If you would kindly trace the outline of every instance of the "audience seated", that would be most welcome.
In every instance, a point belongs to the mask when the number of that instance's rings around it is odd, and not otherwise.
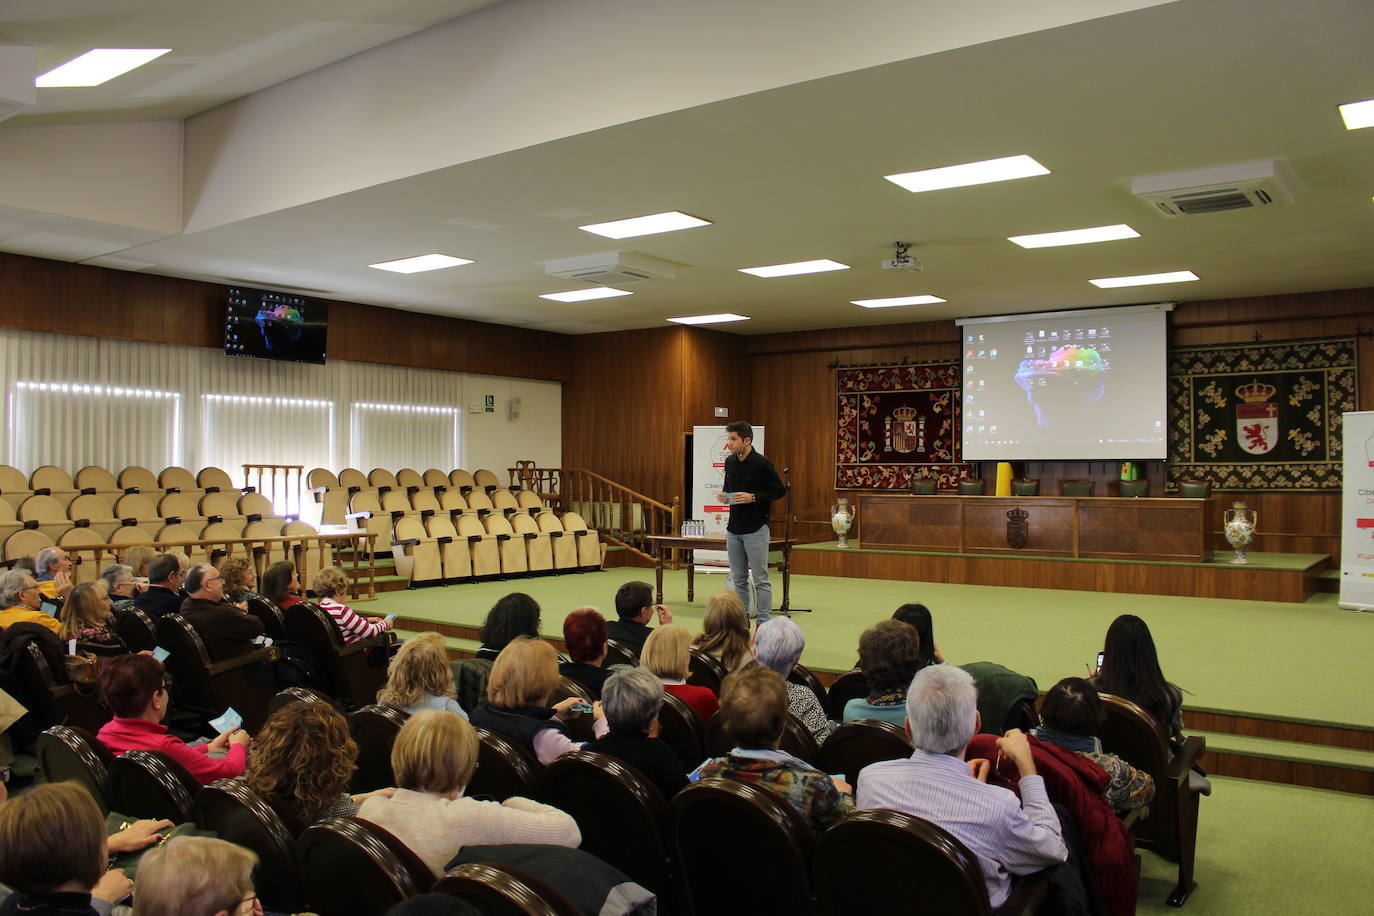
[[[600,698],[603,685],[610,672],[602,668],[607,652],[608,627],[605,619],[596,608],[582,607],[571,612],[565,619],[563,625],[564,642],[571,660],[560,664],[559,673],[583,685],[595,698]]]
[[[40,588],[33,575],[26,569],[12,569],[0,575],[0,624],[0,630],[17,623],[33,623],[44,627],[56,634],[61,630],[61,624],[57,619],[40,610],[42,596]]]
[[[908,603],[900,606],[893,614],[893,619],[898,620],[914,627],[918,633],[920,647],[919,654],[919,669],[934,664],[941,664],[945,662],[933,637],[933,624],[931,612],[925,605],[917,603]]]
[[[392,796],[377,795],[363,802],[358,816],[391,832],[404,843],[439,876],[462,847],[472,845],[531,843],[578,847],[582,838],[574,819],[562,811],[525,798],[511,797],[500,803],[462,797],[476,767],[479,740],[468,722],[448,712],[426,710],[413,715],[398,733],[390,756],[398,788]]]
[[[74,782],[42,784],[8,801],[0,783],[0,882],[12,892],[0,904],[0,915],[67,916],[74,914],[109,914],[111,906],[127,898],[133,885],[120,869],[106,870],[108,850],[104,818],[89,792]]]
[[[978,694],[978,707],[981,718],[980,733],[1001,736],[1008,728],[1020,728],[1027,720],[1026,708],[1033,710],[1040,693],[1033,678],[994,662],[972,662],[959,665],[973,677]]]
[[[280,561],[272,564],[264,571],[261,582],[262,595],[274,603],[279,609],[284,610],[301,600],[300,594],[301,588],[297,572],[293,563],[289,561]]]
[[[180,763],[202,784],[208,784],[219,778],[240,776],[245,768],[250,736],[240,728],[223,733],[207,744],[189,746],[171,734],[162,723],[169,707],[168,680],[162,663],[146,654],[127,654],[111,659],[99,673],[100,694],[115,716],[99,730],[97,737],[112,752],[118,755],[130,750],[142,749],[161,751]],[[222,759],[209,755],[218,751],[227,751]]]
[[[468,716],[455,699],[456,693],[444,639],[438,632],[424,632],[414,636],[404,642],[390,661],[387,682],[377,694],[377,702],[398,707],[412,715],[426,709],[452,712],[464,718]]]
[[[120,638],[108,624],[114,603],[108,598],[106,580],[98,579],[77,585],[59,612],[60,629],[59,636],[65,640],[76,640],[76,649],[104,656],[120,654],[127,650]]]
[[[617,671],[607,678],[602,694],[602,704],[609,730],[607,736],[586,744],[583,749],[617,758],[635,768],[659,788],[667,799],[687,784],[684,766],[670,746],[658,737],[659,731],[658,713],[664,701],[664,689],[658,678],[644,668],[626,668]]]
[[[181,614],[198,633],[212,662],[235,658],[271,642],[265,636],[262,621],[248,613],[245,606],[235,605],[225,600],[223,592],[223,578],[214,566],[203,563],[193,565],[187,573],[185,583],[188,596],[182,603]]]
[[[1102,664],[1091,679],[1096,690],[1131,701],[1154,717],[1163,729],[1168,740],[1177,748],[1183,742],[1182,690],[1164,678],[1149,626],[1137,615],[1126,614],[1117,617],[1109,627],[1104,644]]]
[[[919,668],[920,650],[919,637],[915,628],[898,620],[890,619],[877,623],[863,632],[859,644],[860,666],[868,682],[869,693],[866,699],[855,698],[846,703],[843,713],[843,722],[864,718],[877,719],[901,726],[906,718],[905,704],[908,686]]]
[[[139,545],[128,548],[123,555],[123,561],[132,569],[134,577],[141,587],[147,585],[151,563],[158,554],[152,547]]]
[[[255,894],[252,875],[259,858],[251,851],[222,840],[198,836],[181,836],[148,853],[140,860],[135,888],[134,916],[263,916],[263,908]]]
[[[703,619],[703,632],[696,637],[693,646],[719,660],[729,675],[753,663],[754,658],[750,648],[750,635],[749,620],[743,603],[735,592],[726,590],[710,597]]]
[[[340,567],[334,566],[320,570],[312,585],[319,607],[327,612],[338,626],[347,645],[378,635],[392,629],[392,622],[382,617],[362,617],[341,601],[347,594],[348,577]]]
[[[326,817],[356,815],[360,802],[370,795],[349,796],[345,792],[354,770],[359,749],[349,733],[347,721],[329,702],[300,702],[285,703],[270,715],[254,742],[247,782],[253,791],[273,806],[295,834],[314,821]]]
[[[539,639],[541,608],[528,594],[512,593],[501,598],[488,612],[480,632],[481,646],[472,658],[455,661],[451,665],[460,703],[465,709],[471,710],[487,699],[487,688],[494,660],[511,641],[519,637]]]
[[[1153,779],[1149,774],[1139,771],[1115,754],[1105,753],[1095,733],[1102,726],[1105,716],[1097,691],[1089,681],[1075,676],[1060,681],[1046,693],[1040,712],[1042,724],[1031,733],[1039,740],[1079,754],[1096,763],[1108,774],[1109,781],[1103,793],[1106,801],[1114,810],[1124,811],[1148,805],[1154,795]]]
[[[608,624],[608,634],[610,638],[627,647],[637,654],[641,653],[651,631],[648,623],[656,617],[660,625],[673,623],[671,611],[664,605],[654,605],[653,600],[653,588],[648,582],[632,581],[621,585],[615,596],[615,606],[618,619]]]
[[[133,598],[136,606],[154,620],[168,613],[180,612],[183,597],[180,593],[184,580],[184,568],[179,557],[172,553],[158,555],[150,561],[148,574],[149,586]]]
[[[686,684],[690,663],[690,635],[688,630],[679,625],[669,623],[661,626],[652,631],[645,643],[641,656],[641,665],[660,678],[666,690],[686,702],[700,717],[704,724],[719,710],[719,702],[715,694],[707,687]]]
[[[41,549],[35,557],[34,566],[37,581],[43,596],[48,598],[67,597],[74,586],[72,575],[72,562],[66,551],[60,547],[53,546]]]
[[[786,679],[799,661],[805,646],[805,638],[797,624],[787,617],[776,615],[758,627],[753,640],[753,653],[758,662],[783,677],[788,696],[788,711],[800,720],[814,736],[818,744],[822,743],[837,726],[826,714],[816,693],[809,687]]]
[[[872,763],[861,771],[858,783],[857,807],[895,809],[927,819],[953,834],[980,860],[993,910],[1002,904],[1009,894],[1012,875],[1024,875],[1064,861],[1068,855],[1058,818],[1046,794],[1043,779],[1037,775],[1028,740],[1016,729],[997,741],[997,749],[1016,764],[1019,775],[1020,800],[1009,790],[986,784],[988,761],[964,761],[965,752],[980,723],[973,677],[958,667],[938,664],[921,670],[913,680],[906,696],[906,728],[916,748],[910,758]]]
[[[138,590],[133,567],[126,564],[117,563],[108,565],[101,570],[100,577],[106,583],[108,595],[111,600],[113,610],[119,610],[124,607],[133,605],[133,599]]]
[[[511,641],[495,660],[487,688],[489,700],[470,710],[471,724],[505,735],[531,751],[541,763],[547,764],[562,754],[579,747],[568,736],[562,722],[581,714],[577,707],[585,701],[572,696],[549,708],[548,703],[558,681],[557,656],[551,645],[544,641],[522,636]],[[593,734],[602,738],[608,731],[600,702],[594,704]]]
[[[788,699],[783,678],[774,671],[761,666],[754,666],[725,678],[720,716],[725,732],[737,744],[727,756],[709,759],[688,778],[694,780],[711,777],[727,778],[750,784],[771,792],[786,800],[819,832],[853,809],[852,789],[841,778],[829,776],[778,748],[786,722]]]
[[[248,597],[257,593],[257,575],[251,558],[242,554],[235,554],[222,560],[219,565],[219,570],[224,579],[224,592],[226,600],[234,604],[246,602]]]

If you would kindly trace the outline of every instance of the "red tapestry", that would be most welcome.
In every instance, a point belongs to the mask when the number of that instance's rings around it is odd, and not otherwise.
[[[915,480],[935,480],[939,489],[957,489],[959,479],[972,479],[974,466],[960,462],[959,386],[960,362],[942,362],[917,365],[848,368],[837,370],[838,413],[837,418],[836,489],[909,489]]]

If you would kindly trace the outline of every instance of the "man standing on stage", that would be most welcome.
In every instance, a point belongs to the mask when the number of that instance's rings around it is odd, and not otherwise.
[[[772,595],[768,572],[769,518],[771,501],[784,497],[786,491],[773,464],[761,453],[752,448],[753,429],[747,422],[735,422],[727,426],[729,455],[724,462],[724,491],[716,494],[718,500],[729,505],[730,512],[726,535],[726,543],[730,564],[731,584],[747,610],[750,604],[750,575],[752,571],[755,600],[754,619],[758,626],[767,621],[771,611]]]

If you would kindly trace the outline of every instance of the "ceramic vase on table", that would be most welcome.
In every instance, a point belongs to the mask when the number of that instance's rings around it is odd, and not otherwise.
[[[1225,537],[1233,549],[1234,555],[1230,563],[1235,564],[1245,564],[1249,562],[1246,551],[1253,541],[1258,515],[1256,510],[1250,509],[1244,501],[1236,501],[1223,514],[1223,529]]]
[[[847,541],[847,536],[852,526],[856,508],[850,504],[847,498],[840,497],[836,502],[831,511],[831,520],[832,528],[838,539],[837,549],[846,549],[850,546]]]

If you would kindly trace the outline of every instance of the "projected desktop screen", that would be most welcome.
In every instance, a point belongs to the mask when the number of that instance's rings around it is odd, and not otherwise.
[[[1166,304],[959,320],[963,352],[963,457],[967,460],[1105,460],[1165,458],[1166,445]]]

